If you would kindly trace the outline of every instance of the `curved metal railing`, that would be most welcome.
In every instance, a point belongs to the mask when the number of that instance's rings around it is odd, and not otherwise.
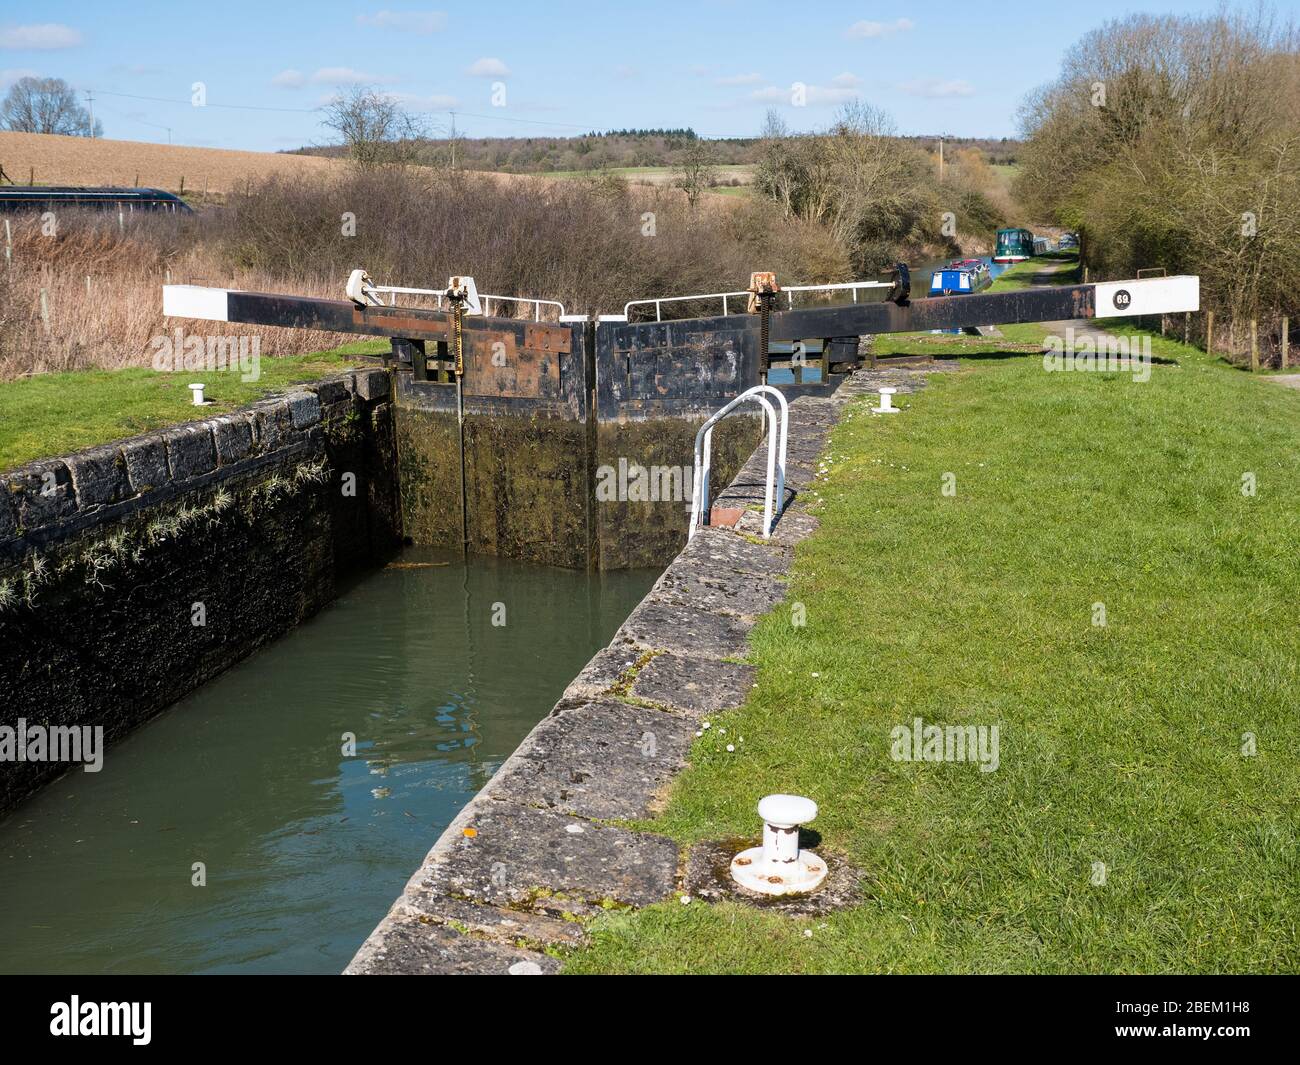
[[[765,486],[763,536],[770,539],[773,526],[783,506],[788,427],[788,403],[780,390],[768,385],[757,385],[740,394],[717,411],[700,427],[695,442],[692,506],[688,538],[692,538],[697,528],[703,525],[704,515],[708,512],[709,476],[711,461],[711,440],[713,428],[728,414],[744,403],[751,401],[759,403],[764,408],[768,440],[767,474]],[[777,398],[780,414],[779,421],[775,410],[765,394],[771,394]],[[779,462],[778,457],[778,420],[779,424]]]

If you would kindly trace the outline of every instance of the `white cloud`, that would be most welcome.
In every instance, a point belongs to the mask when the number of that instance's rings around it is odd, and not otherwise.
[[[55,50],[75,47],[83,43],[83,37],[79,31],[65,25],[53,23],[45,23],[10,27],[0,31],[0,48],[19,50]]]
[[[925,79],[900,84],[898,88],[909,95],[930,98],[942,98],[967,97],[975,95],[975,88],[969,82],[962,80],[949,80]]]
[[[888,23],[866,20],[860,20],[848,28],[846,35],[851,38],[865,39],[882,37],[898,32],[908,31],[914,28],[914,23],[906,18],[900,18],[893,22]]]
[[[346,67],[327,67],[316,70],[310,77],[310,81],[315,84],[340,85],[362,85],[392,82],[397,79],[390,75],[380,75],[372,74]]]
[[[372,15],[359,15],[356,20],[360,25],[393,30],[420,35],[428,35],[436,32],[446,27],[447,13],[438,11],[420,12],[398,12],[382,10]]]
[[[760,83],[762,79],[760,75],[756,73],[750,73],[746,74],[742,74],[719,77],[713,80],[715,84],[721,86],[737,86],[755,84]]]
[[[846,87],[829,87],[807,84],[803,88],[803,96],[806,106],[828,106],[846,103],[857,98],[858,94],[855,89]],[[793,106],[794,91],[792,87],[767,86],[752,93],[750,98],[756,102],[788,105]]]
[[[844,72],[831,79],[831,84],[837,87],[844,88],[852,88],[861,84],[862,79],[856,75],[849,72]]]
[[[468,67],[466,73],[472,76],[489,78],[501,78],[510,76],[510,70],[501,59],[493,57],[484,57],[478,59]]]
[[[274,76],[271,80],[272,85],[283,88],[298,88],[305,84],[306,78],[300,71],[293,69],[286,69]]]

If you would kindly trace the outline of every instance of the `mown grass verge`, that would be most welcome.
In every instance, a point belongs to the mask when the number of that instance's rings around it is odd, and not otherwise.
[[[743,709],[714,718],[660,818],[643,826],[684,843],[756,834],[755,802],[766,792],[795,791],[819,801],[820,850],[846,857],[864,872],[862,904],[819,919],[793,919],[736,905],[667,903],[598,920],[591,948],[569,958],[567,972],[1293,972],[1300,968],[1297,825],[1300,791],[1295,709],[1300,702],[1300,588],[1296,394],[1230,371],[1219,361],[1178,344],[1179,366],[1158,365],[1145,385],[1122,373],[1045,373],[1040,357],[973,353],[978,372],[937,376],[892,420],[869,416],[861,403],[833,435],[817,535],[799,548],[789,601],[758,625],[752,640],[759,684]],[[999,726],[1001,764],[991,773],[969,763],[908,763],[891,759],[891,730],[920,716],[926,723]],[[792,625],[791,602],[805,607],[807,626]],[[955,474],[956,496],[942,494],[946,474]]]
[[[79,371],[37,375],[0,384],[0,471],[37,458],[59,455],[172,424],[207,417],[230,410],[290,386],[337,373],[356,364],[355,355],[382,352],[386,342],[360,341],[333,350],[300,356],[261,359],[259,379],[245,382],[239,372],[162,372],[136,368],[108,371]],[[192,405],[189,383],[205,383],[205,396],[215,402],[199,410]]]

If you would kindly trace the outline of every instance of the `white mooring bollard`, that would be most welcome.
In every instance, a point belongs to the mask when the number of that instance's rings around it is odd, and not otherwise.
[[[878,389],[880,397],[880,406],[876,408],[872,408],[872,412],[881,414],[894,413],[898,413],[900,409],[892,406],[892,397],[898,390],[893,387],[882,387]]]
[[[743,851],[732,860],[730,869],[733,879],[742,886],[754,891],[773,896],[810,892],[820,885],[827,873],[827,864],[812,851],[801,852],[798,845],[799,827],[816,818],[817,806],[813,800],[800,796],[777,794],[767,796],[758,803],[758,812],[764,821],[763,845]]]
[[[202,406],[206,405],[204,394],[205,385],[202,383],[192,383],[188,386],[192,393],[192,403],[196,406]]]

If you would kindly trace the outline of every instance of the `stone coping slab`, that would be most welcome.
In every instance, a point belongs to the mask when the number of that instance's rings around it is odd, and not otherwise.
[[[775,545],[755,543],[729,530],[705,527],[698,530],[673,563],[699,563],[706,571],[717,574],[728,570],[741,574],[757,574],[784,578],[793,563],[793,552]]]
[[[690,606],[664,602],[655,598],[647,598],[635,608],[619,630],[620,634],[648,648],[707,655],[716,658],[742,658],[748,651],[748,634],[754,622],[733,615],[710,612]]]
[[[345,971],[347,975],[370,974],[464,974],[487,975],[552,974],[558,972],[561,964],[559,960],[543,953],[507,946],[458,933],[429,921],[403,916],[386,921],[366,942]]]
[[[688,561],[679,566],[672,566],[664,573],[648,595],[652,601],[714,614],[732,615],[746,621],[755,621],[783,599],[786,591],[786,584],[771,574],[752,574],[738,581],[735,574],[716,575],[697,562]],[[755,520],[761,536],[762,518],[760,513]]]
[[[484,938],[510,946],[526,946],[531,949],[548,946],[574,946],[582,944],[586,938],[584,926],[572,916],[567,919],[522,909],[492,906],[428,892],[410,892],[402,896],[394,908],[394,914],[445,926],[455,931]]]
[[[637,675],[630,689],[630,696],[689,714],[695,721],[705,716],[741,706],[756,682],[757,670],[750,664],[720,662],[688,655],[665,653],[654,657]]]
[[[505,907],[529,905],[540,891],[592,904],[611,906],[645,906],[668,897],[674,891],[678,852],[676,844],[665,837],[631,831],[495,798],[475,804],[459,835],[423,866],[411,883],[427,892]]]
[[[603,700],[558,712],[544,719],[523,742],[507,769],[503,767],[494,780],[493,795],[524,803],[539,804],[556,811],[596,819],[637,819],[650,815],[661,792],[685,764],[695,726],[691,720],[661,710],[644,708],[613,700]]]

